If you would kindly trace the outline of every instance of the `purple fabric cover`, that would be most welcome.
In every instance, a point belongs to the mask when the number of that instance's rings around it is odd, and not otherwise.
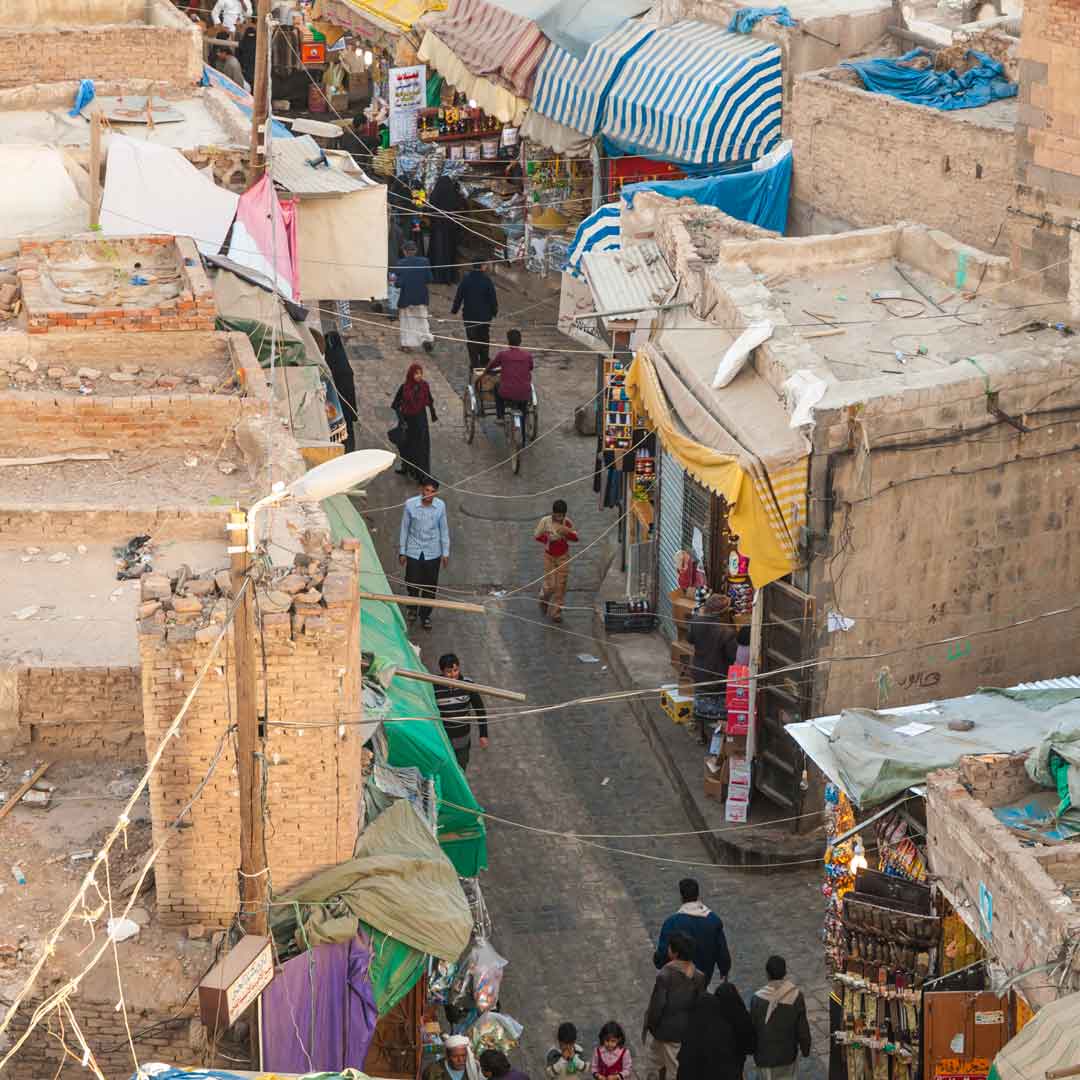
[[[362,1070],[378,1017],[368,972],[370,953],[366,940],[359,936],[347,942],[317,945],[306,953],[289,960],[277,970],[273,980],[262,994],[263,1038],[263,1071],[284,1073],[337,1072],[349,1067]]]

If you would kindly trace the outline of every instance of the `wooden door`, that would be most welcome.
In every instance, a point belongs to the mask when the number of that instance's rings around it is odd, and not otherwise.
[[[802,813],[803,795],[801,784],[806,757],[796,742],[785,733],[788,724],[810,720],[813,679],[813,669],[794,667],[810,657],[813,628],[814,602],[812,597],[784,581],[773,581],[762,592],[762,619],[761,650],[757,687],[757,747],[754,774],[755,788],[775,803],[795,814]]]
[[[929,991],[923,995],[923,1079],[975,1080],[988,1074],[990,1063],[1009,1038],[1008,999],[987,991]]]
[[[379,1018],[362,1070],[367,1076],[385,1078],[389,1080],[414,1080],[419,1074],[422,1056],[421,1025],[422,1005],[426,991],[426,978],[422,977],[409,993],[387,1013]]]

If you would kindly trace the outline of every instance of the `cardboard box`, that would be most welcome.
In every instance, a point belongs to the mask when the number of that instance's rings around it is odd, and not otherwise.
[[[726,757],[745,758],[747,749],[747,736],[737,736],[725,735],[720,751],[721,755]]]
[[[751,781],[751,764],[743,758],[725,758],[731,784],[749,789]]]
[[[725,820],[729,822],[745,823],[748,819],[748,801],[732,800],[730,794],[725,804]]]
[[[661,688],[660,701],[661,706],[675,724],[687,724],[693,716],[693,697],[679,693],[676,684],[670,684]]]
[[[669,593],[669,597],[673,611],[673,619],[677,626],[688,624],[695,606],[695,600],[686,596],[681,592],[676,590]]]
[[[710,776],[707,771],[704,780],[704,793],[706,797],[722,801],[724,800],[724,791],[725,785],[723,780]]]
[[[729,711],[727,714],[726,725],[725,729],[727,734],[734,736],[745,736],[748,734],[750,717],[748,712],[735,712]]]
[[[746,712],[749,708],[749,692],[750,672],[748,667],[744,665],[731,665],[728,670],[728,680],[726,686],[726,705],[728,713],[737,712]]]

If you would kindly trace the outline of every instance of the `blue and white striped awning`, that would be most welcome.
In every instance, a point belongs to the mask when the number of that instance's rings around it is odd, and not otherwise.
[[[567,253],[567,263],[563,268],[580,277],[582,257],[587,253],[619,250],[621,246],[621,201],[603,205],[580,223],[572,243]]]
[[[662,27],[631,22],[591,47],[582,61],[551,44],[537,70],[533,107],[540,114],[590,136],[601,132],[626,151],[685,164],[704,166],[752,160],[769,151],[781,139],[782,69],[780,47],[749,36],[734,34],[714,24],[686,21]]]

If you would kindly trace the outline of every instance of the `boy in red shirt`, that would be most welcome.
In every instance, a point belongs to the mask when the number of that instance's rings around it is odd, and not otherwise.
[[[579,539],[572,522],[567,516],[567,503],[560,499],[553,503],[552,512],[540,520],[534,534],[536,540],[544,544],[544,576],[539,598],[542,613],[549,614],[553,622],[561,622],[561,615],[568,583],[569,543]]]

